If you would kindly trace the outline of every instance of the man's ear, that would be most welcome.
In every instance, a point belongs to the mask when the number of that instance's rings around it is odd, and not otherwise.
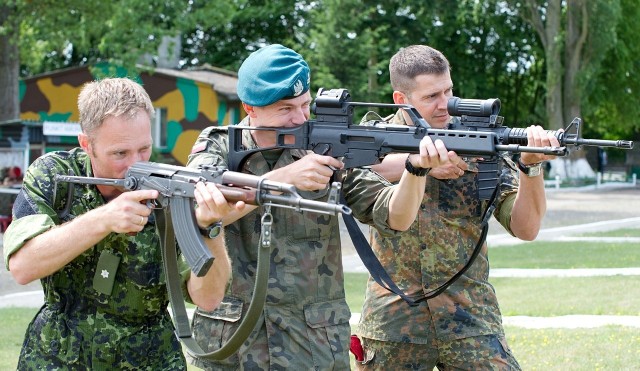
[[[255,118],[255,107],[250,105],[243,102],[242,105],[245,111],[249,117],[254,118]]]
[[[395,104],[408,104],[408,101],[404,93],[403,93],[399,91],[394,91],[392,95],[393,100]]]
[[[80,146],[84,151],[88,153],[89,151],[89,140],[88,136],[84,133],[79,133],[78,136],[78,141]]]

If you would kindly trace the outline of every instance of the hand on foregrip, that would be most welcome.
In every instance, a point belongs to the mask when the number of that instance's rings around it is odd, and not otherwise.
[[[556,136],[553,132],[549,132],[538,125],[533,125],[526,128],[528,142],[526,146],[533,147],[560,147],[560,144]],[[523,164],[528,165],[538,163],[556,158],[555,156],[538,153],[531,153],[523,152],[520,156]]]
[[[196,201],[198,205],[196,209],[196,215],[197,223],[203,228],[223,219],[227,215],[233,211],[241,211],[245,206],[245,202],[240,200],[228,200],[222,192],[214,183],[206,182],[208,183],[198,182],[194,193]]]
[[[448,151],[443,142],[439,139],[433,142],[430,136],[426,136],[420,141],[419,152],[419,156],[414,156],[410,159],[415,168],[416,167],[436,169],[438,168],[445,169],[440,171],[445,172],[447,176],[454,176],[458,177],[464,174],[464,171],[468,169],[468,165],[453,151]]]

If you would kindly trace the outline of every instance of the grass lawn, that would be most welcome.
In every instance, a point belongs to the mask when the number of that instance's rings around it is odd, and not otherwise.
[[[489,256],[491,268],[551,268],[558,269],[581,268],[617,268],[640,267],[640,244],[634,243],[572,242],[560,242],[538,241],[512,246],[489,247]]]
[[[495,278],[490,280],[496,291],[503,316],[523,315],[532,316],[556,316],[572,314],[607,315],[623,315],[640,316],[640,276],[603,276],[605,277],[539,278]]]
[[[4,308],[0,310],[0,323],[2,323],[2,336],[0,336],[0,370],[16,370],[17,362],[27,326],[38,310],[37,308]]]
[[[640,370],[640,333],[637,328],[616,326],[609,326],[587,329],[528,329],[506,326],[505,331],[509,345],[523,370],[556,370],[560,371],[581,370]]]

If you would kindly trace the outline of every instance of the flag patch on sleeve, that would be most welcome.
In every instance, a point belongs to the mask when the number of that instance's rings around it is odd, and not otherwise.
[[[207,147],[207,143],[206,141],[205,141],[194,144],[191,150],[191,154],[199,153],[200,152],[204,151]]]

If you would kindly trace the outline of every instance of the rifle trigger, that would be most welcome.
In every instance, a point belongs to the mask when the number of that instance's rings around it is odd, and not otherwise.
[[[158,209],[160,208],[159,205],[156,200],[152,199],[147,199],[145,203],[148,208],[154,210],[154,209]]]

